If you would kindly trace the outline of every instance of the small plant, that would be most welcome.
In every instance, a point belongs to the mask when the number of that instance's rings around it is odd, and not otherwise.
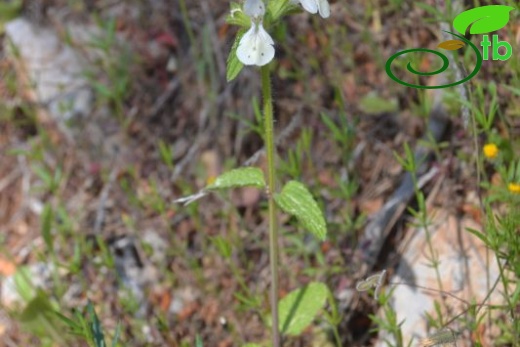
[[[271,277],[271,293],[270,297],[271,307],[272,343],[273,347],[281,346],[280,332],[291,335],[299,335],[307,325],[311,323],[314,317],[325,303],[328,296],[328,289],[324,284],[316,282],[294,291],[278,303],[278,233],[276,212],[278,208],[295,217],[302,226],[311,232],[320,240],[324,240],[326,236],[326,224],[320,208],[307,188],[300,182],[293,180],[286,183],[279,192],[276,181],[275,146],[273,124],[273,103],[270,76],[271,72],[270,63],[275,57],[274,42],[268,31],[276,26],[284,16],[297,12],[300,3],[307,12],[320,14],[324,18],[330,17],[330,8],[327,0],[284,0],[278,1],[247,0],[242,4],[232,3],[230,15],[226,18],[229,23],[240,27],[227,61],[227,78],[229,82],[238,76],[244,66],[256,66],[260,67],[263,102],[263,123],[262,134],[265,144],[267,160],[266,174],[260,168],[246,167],[233,170],[218,177],[199,194],[178,200],[180,202],[190,202],[212,191],[247,186],[264,189],[268,200],[270,269]],[[294,164],[298,165],[298,161],[293,161],[290,171],[297,177],[298,171]]]
[[[102,326],[91,302],[89,302],[86,307],[87,315],[83,315],[80,311],[76,311],[73,317],[69,318],[62,314],[58,313],[57,314],[62,321],[67,325],[70,330],[69,332],[85,340],[90,347],[105,347],[109,346],[106,342]],[[118,324],[112,340],[111,347],[117,347],[120,333],[120,325]]]
[[[362,280],[357,283],[356,286],[356,290],[359,291],[366,291],[371,289],[374,288],[374,298],[377,302],[378,298],[378,295],[381,287],[385,279],[386,271],[387,270],[383,270],[381,273],[369,276],[366,280]]]
[[[126,128],[131,120],[126,117],[125,112],[125,98],[127,97],[131,82],[130,75],[130,69],[132,62],[132,57],[127,48],[121,46],[117,39],[116,32],[116,18],[111,18],[106,21],[98,20],[99,26],[102,33],[99,35],[94,35],[89,44],[90,48],[100,51],[100,56],[95,61],[95,65],[98,71],[87,71],[85,74],[101,103],[106,104],[111,107],[118,121]],[[104,75],[102,80],[99,79],[99,71]],[[124,49],[122,53],[117,52],[117,48]]]

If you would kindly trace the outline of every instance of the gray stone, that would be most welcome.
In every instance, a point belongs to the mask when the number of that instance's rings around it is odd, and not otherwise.
[[[429,230],[434,251],[438,254],[440,279],[443,291],[448,292],[465,301],[458,300],[450,296],[445,296],[445,305],[440,304],[445,323],[468,308],[467,302],[481,303],[488,294],[489,287],[493,287],[498,275],[498,267],[495,256],[489,251],[489,264],[487,264],[486,247],[482,241],[467,231],[467,227],[481,231],[481,226],[473,220],[467,217],[459,219],[445,210],[437,210]],[[396,285],[390,300],[391,305],[397,315],[398,322],[404,321],[401,327],[405,347],[413,337],[415,346],[419,340],[436,332],[436,329],[429,329],[426,314],[436,317],[434,302],[442,303],[436,272],[431,266],[431,253],[428,245],[426,231],[422,228],[413,227],[407,233],[412,236],[405,244],[397,271],[384,290],[388,292],[393,283],[406,283]],[[456,346],[468,346],[469,332],[462,322],[467,315],[465,314],[446,327],[462,334]],[[388,346],[388,342],[395,345],[395,339],[385,331],[381,331],[376,347]],[[499,284],[489,298],[487,303],[499,304],[503,303],[502,288]],[[487,338],[491,338],[495,331],[487,331]],[[432,288],[436,291],[426,290],[421,287]],[[383,309],[377,314],[383,318]],[[486,278],[488,266],[490,277]],[[487,309],[482,307],[480,314]],[[451,312],[445,313],[446,307]]]
[[[85,68],[85,63],[81,56],[71,47],[63,43],[52,28],[36,26],[24,18],[18,18],[5,25],[7,50],[21,64],[27,75],[28,81],[34,89],[36,102],[47,106],[51,117],[57,121],[65,121],[75,116],[83,116],[90,113],[93,94],[84,76]]]

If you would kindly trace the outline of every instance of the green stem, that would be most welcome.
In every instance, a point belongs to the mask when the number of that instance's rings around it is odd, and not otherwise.
[[[325,313],[325,317],[326,317],[329,324],[331,325],[336,344],[339,347],[343,346],[342,345],[341,340],[338,329],[338,324],[340,323],[341,319],[340,315],[339,314],[335,299],[331,291],[329,289],[328,291],[328,297],[329,305],[331,309],[331,313],[329,315],[326,311]]]
[[[187,32],[191,47],[195,45],[195,36],[191,27],[188,13],[186,5],[185,0],[180,0],[179,5],[180,3],[180,8],[182,16],[183,23],[185,27],[186,32]]]
[[[272,327],[272,341],[273,347],[280,347],[280,335],[278,327],[278,239],[278,235],[276,215],[276,208],[274,198],[274,193],[276,189],[275,174],[275,149],[274,142],[273,119],[272,93],[271,88],[269,65],[265,65],[261,69],[262,92],[263,96],[264,126],[264,139],[267,156],[267,182],[268,186],[267,190],[269,223],[269,241],[270,263],[271,285],[271,293],[270,297],[271,305]]]

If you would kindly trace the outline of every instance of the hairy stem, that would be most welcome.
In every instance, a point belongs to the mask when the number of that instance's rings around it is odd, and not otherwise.
[[[278,235],[276,215],[276,208],[274,198],[274,193],[276,189],[275,174],[275,147],[274,142],[273,119],[272,93],[271,88],[269,65],[265,65],[261,69],[262,92],[263,96],[264,126],[264,139],[267,157],[267,180],[268,188],[267,192],[268,202],[269,234],[270,267],[271,281],[271,293],[270,298],[271,304],[272,326],[272,339],[273,347],[280,347],[280,335],[278,327],[278,246]]]

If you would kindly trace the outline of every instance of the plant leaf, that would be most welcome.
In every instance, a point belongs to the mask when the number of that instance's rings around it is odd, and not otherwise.
[[[240,40],[244,34],[246,30],[240,29],[237,34],[234,42],[229,54],[227,61],[226,79],[229,82],[236,78],[236,77],[240,72],[244,66],[238,58],[236,53]]]
[[[433,6],[419,2],[415,2],[414,5],[424,10],[429,13],[438,18],[442,18],[444,13],[437,8]]]
[[[516,88],[511,86],[505,85],[502,86],[515,94],[515,95],[520,96],[520,88]]]
[[[277,21],[279,18],[288,13],[293,9],[294,5],[288,0],[280,0],[278,1],[268,1],[267,8],[270,15],[273,22]]]
[[[328,288],[325,284],[318,282],[312,282],[302,288],[294,290],[284,297],[279,303],[279,328],[282,333],[289,335],[299,335],[313,320],[323,306],[327,298],[328,292]]]
[[[14,275],[14,281],[16,290],[21,297],[27,302],[33,299],[36,294],[36,290],[31,280],[32,276],[30,268],[26,266],[23,266],[18,268]]]
[[[457,40],[449,40],[439,43],[437,47],[442,49],[449,50],[457,50],[465,46],[465,44],[463,41]]]
[[[51,233],[53,219],[54,217],[54,213],[52,207],[48,204],[46,204],[43,211],[42,216],[42,226],[41,228],[42,236],[44,240],[49,252],[53,253],[54,252],[53,245],[53,237]]]
[[[371,92],[362,98],[359,106],[364,113],[371,114],[378,114],[386,112],[393,112],[398,109],[397,100],[393,99],[388,100],[379,96],[375,93]]]
[[[231,257],[232,251],[232,246],[230,242],[223,237],[219,235],[215,236],[215,237],[211,238],[211,240],[217,249],[219,253],[223,258],[228,259]]]
[[[20,315],[19,320],[23,328],[33,334],[42,337],[46,337],[52,340],[58,346],[62,346],[69,345],[62,334],[62,332],[65,328],[61,320],[58,319],[55,313],[53,306],[48,297],[43,291],[38,290],[36,295],[27,304],[27,305]]]
[[[110,88],[105,85],[101,83],[96,81],[92,81],[92,85],[93,87],[96,91],[98,93],[106,98],[111,98],[113,93],[112,92]]]
[[[466,232],[467,231],[477,237],[485,244],[488,246],[490,245],[488,238],[481,232],[475,229],[471,228],[466,228]]]
[[[206,187],[207,190],[213,190],[230,188],[239,187],[251,186],[260,188],[264,188],[266,186],[263,172],[258,168],[248,167],[243,168],[235,169],[218,176],[215,180],[214,183]]]
[[[120,336],[121,328],[121,322],[119,321],[117,325],[116,329],[112,342],[111,346],[114,347],[116,347]]]
[[[87,307],[87,309],[89,313],[91,322],[90,323],[90,327],[93,339],[96,347],[106,347],[106,342],[105,342],[103,330],[101,324],[93,306],[91,302],[89,300]]]
[[[280,194],[275,195],[275,200],[278,205],[283,211],[296,217],[303,227],[307,229],[315,235],[319,240],[324,240],[326,236],[326,224],[322,213],[317,203],[311,194],[305,186],[299,182],[295,181],[289,181],[283,188]]]
[[[453,24],[454,28],[464,36],[469,27],[470,30],[470,34],[484,34],[501,29],[503,27],[509,22],[509,12],[515,8],[503,5],[490,5],[476,8],[465,11],[460,14],[454,19]]]
[[[18,17],[23,7],[23,0],[15,0],[13,1],[4,1],[0,3],[0,34],[3,34],[5,29],[4,27],[6,23],[15,18]]]
[[[251,20],[242,10],[242,6],[241,4],[232,2],[230,5],[230,12],[226,18],[226,21],[228,24],[235,25],[245,28],[249,28],[251,24]]]

